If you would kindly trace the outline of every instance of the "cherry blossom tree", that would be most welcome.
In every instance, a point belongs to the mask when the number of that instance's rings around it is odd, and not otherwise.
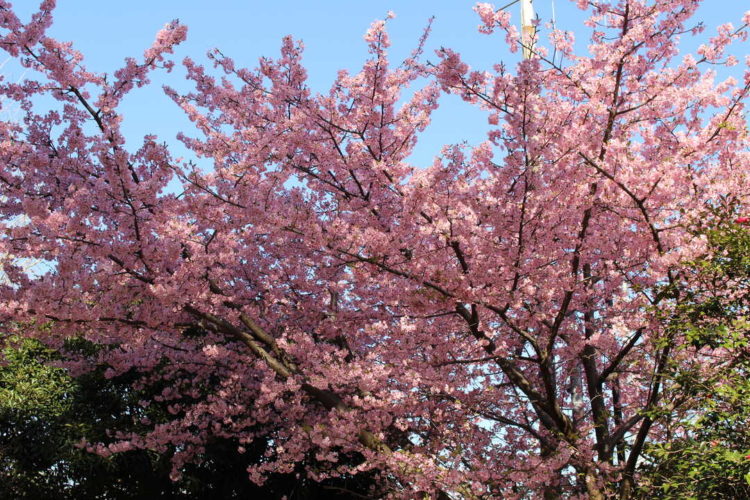
[[[260,483],[270,471],[287,472],[308,456],[321,465],[306,472],[312,480],[376,470],[391,483],[393,498],[629,498],[644,445],[671,439],[668,423],[677,418],[685,398],[664,376],[680,355],[685,336],[664,324],[688,279],[681,264],[710,251],[694,226],[724,205],[730,222],[748,199],[748,139],[744,110],[750,75],[718,81],[711,67],[738,64],[727,50],[745,39],[749,13],[738,28],[725,24],[693,54],[679,55],[679,37],[700,34],[694,0],[577,0],[591,30],[587,56],[574,52],[574,33],[550,29],[548,40],[523,37],[529,59],[476,72],[447,47],[430,60],[420,47],[401,65],[389,65],[386,21],[376,21],[364,36],[371,55],[357,74],[341,71],[328,92],[317,94],[307,86],[300,44],[286,37],[278,59],[262,59],[256,69],[239,68],[224,54],[212,51],[213,71],[187,58],[183,64],[195,92],[166,91],[198,129],[178,136],[197,158],[212,164],[210,171],[172,157],[167,146],[148,135],[140,145],[125,144],[118,107],[130,90],[148,84],[151,70],[173,68],[168,54],[186,37],[186,28],[175,21],[159,32],[153,46],[109,76],[91,72],[71,45],[47,37],[55,1],[45,0],[29,23],[20,22],[7,0],[0,3],[0,46],[37,76],[19,83],[2,82],[0,94],[23,109],[23,120],[0,122],[0,171],[4,283],[0,311],[4,327],[30,335],[36,325],[55,325],[37,334],[55,346],[81,336],[104,347],[94,356],[67,365],[73,374],[106,364],[110,376],[138,372],[140,388],[158,382],[173,418],[139,433],[117,434],[111,442],[84,444],[102,456],[138,448],[160,452],[174,445],[173,476],[214,438],[267,439],[266,459],[248,470],[250,480]],[[492,131],[475,146],[445,145],[432,165],[414,165],[409,157],[443,93],[453,93],[485,111]],[[523,47],[508,12],[477,4],[483,33],[501,32],[514,52]],[[48,273],[23,271],[30,260],[47,262]]]

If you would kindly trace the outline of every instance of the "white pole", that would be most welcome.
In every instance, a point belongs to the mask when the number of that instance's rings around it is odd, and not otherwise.
[[[555,2],[556,1],[552,0],[551,6],[552,10],[552,21],[553,29],[556,29],[556,17]]]
[[[533,22],[535,16],[533,6],[533,0],[521,0],[521,27],[522,25],[521,41],[523,46],[522,51],[524,59],[530,59],[532,55],[532,49],[531,45],[535,29]]]

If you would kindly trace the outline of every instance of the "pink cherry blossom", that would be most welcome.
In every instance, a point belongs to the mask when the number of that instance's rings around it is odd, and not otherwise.
[[[586,54],[574,53],[575,34],[553,30],[548,52],[540,36],[535,58],[475,70],[454,49],[440,49],[435,60],[420,62],[421,46],[405,64],[390,64],[385,20],[374,22],[364,37],[370,55],[358,72],[340,71],[327,92],[312,92],[302,60],[303,44],[285,37],[278,58],[265,58],[249,70],[214,50],[209,69],[188,58],[182,65],[195,90],[183,94],[168,87],[165,92],[196,126],[178,137],[197,159],[209,160],[211,171],[174,157],[160,139],[148,134],[140,144],[128,143],[121,131],[121,103],[131,90],[148,83],[152,71],[174,67],[169,57],[187,29],[175,21],[158,33],[152,46],[108,77],[85,69],[83,54],[47,35],[55,2],[45,1],[29,23],[20,22],[8,2],[0,0],[0,47],[30,70],[28,82],[0,82],[0,95],[24,112],[20,122],[0,121],[0,257],[5,280],[0,286],[0,313],[4,326],[60,346],[67,337],[84,337],[107,348],[67,363],[72,374],[102,366],[108,378],[136,372],[136,387],[160,386],[154,400],[165,403],[171,416],[166,424],[141,420],[144,431],[84,445],[102,457],[135,449],[180,449],[173,458],[173,479],[214,437],[236,439],[239,451],[260,436],[269,437],[264,459],[248,470],[249,479],[258,483],[313,456],[332,467],[305,471],[312,481],[378,470],[393,481],[393,499],[439,494],[483,498],[562,496],[603,500],[635,485],[638,461],[646,443],[667,441],[681,412],[663,378],[669,363],[701,363],[708,371],[730,353],[680,350],[686,339],[666,332],[660,316],[678,305],[663,287],[688,282],[681,265],[709,251],[693,229],[715,217],[709,209],[728,199],[736,211],[748,207],[750,146],[745,109],[750,77],[719,81],[711,66],[737,63],[735,47],[745,42],[744,31],[725,24],[693,54],[679,54],[679,37],[700,34],[689,21],[699,2],[685,0],[577,2],[594,26]],[[443,94],[454,94],[486,114],[489,136],[437,149],[432,165],[416,165],[411,156]],[[484,34],[496,31],[516,51],[520,40],[508,13],[483,2],[476,7]],[[342,456],[362,457],[358,463],[340,462]],[[29,262],[47,267],[29,273]],[[555,49],[564,62],[549,59]]]

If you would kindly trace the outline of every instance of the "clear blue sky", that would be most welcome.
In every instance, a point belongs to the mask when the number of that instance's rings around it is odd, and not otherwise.
[[[281,36],[290,34],[306,43],[305,62],[314,90],[325,90],[341,67],[355,71],[367,55],[362,35],[374,19],[383,18],[390,9],[398,16],[388,24],[392,40],[392,59],[399,62],[413,49],[430,16],[436,17],[427,55],[434,60],[432,49],[443,46],[460,50],[471,65],[484,69],[501,60],[512,67],[519,58],[519,54],[508,54],[501,36],[488,37],[477,33],[478,18],[471,8],[476,2],[468,0],[306,0],[132,0],[121,2],[102,0],[59,0],[51,35],[62,40],[69,40],[86,55],[86,67],[95,72],[109,72],[118,68],[126,56],[139,56],[152,41],[156,32],[168,21],[177,18],[189,27],[188,41],[178,49],[174,59],[179,62],[186,54],[203,61],[206,50],[216,47],[234,58],[238,64],[253,67],[260,56],[277,56]],[[135,91],[124,104],[124,128],[134,147],[144,134],[155,132],[163,140],[172,143],[178,130],[191,131],[190,124],[172,102],[160,92],[160,84],[165,82],[187,89],[180,66],[172,75],[155,77],[153,87]],[[483,115],[470,109],[454,97],[443,100],[430,129],[412,159],[419,164],[429,163],[443,144],[467,140],[471,143],[481,142],[487,125]],[[744,11],[750,9],[750,0],[704,0],[698,19],[705,22],[711,34],[717,24],[728,21],[738,24]],[[581,14],[570,0],[555,0],[558,26],[564,29],[583,30]],[[534,0],[535,7],[542,20],[550,20],[552,0]],[[17,12],[27,18],[39,2],[34,0],[15,0]],[[11,79],[15,72],[10,64],[0,70]],[[509,9],[517,20],[519,7],[515,5]],[[494,4],[498,7],[511,1],[502,0]],[[579,31],[578,39],[585,39],[584,31]]]

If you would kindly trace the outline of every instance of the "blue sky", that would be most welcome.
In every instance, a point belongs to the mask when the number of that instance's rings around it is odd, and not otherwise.
[[[488,37],[477,33],[478,18],[471,8],[476,2],[467,0],[348,0],[272,0],[130,0],[126,2],[99,0],[59,0],[51,35],[59,39],[73,41],[76,48],[84,53],[88,70],[107,73],[118,68],[126,56],[140,56],[163,25],[176,17],[189,27],[188,41],[178,49],[174,59],[179,62],[187,55],[203,61],[206,50],[217,47],[241,65],[254,67],[259,56],[277,56],[281,37],[289,33],[306,44],[305,62],[313,89],[325,91],[341,67],[355,71],[367,56],[362,36],[370,23],[392,10],[398,16],[388,23],[392,41],[392,59],[398,63],[412,51],[429,17],[436,16],[427,54],[433,59],[434,48],[444,46],[459,50],[473,67],[486,68],[502,60],[511,67],[519,60],[519,54],[509,54],[500,36]],[[153,87],[135,91],[124,103],[124,131],[135,147],[143,135],[154,132],[163,140],[173,144],[177,131],[191,131],[190,124],[172,102],[161,92],[160,85],[164,83],[188,89],[179,65],[172,75],[155,75]],[[454,98],[444,98],[429,130],[412,158],[418,164],[428,164],[444,144],[466,140],[473,144],[482,141],[487,126],[485,116]],[[713,32],[716,25],[728,21],[738,24],[744,11],[750,9],[750,0],[704,0],[698,18],[708,26],[707,34]],[[581,13],[570,0],[555,0],[557,26],[579,32],[578,39],[585,39]],[[542,20],[550,20],[552,0],[534,0],[535,7]],[[25,18],[38,3],[34,0],[16,0],[16,9]],[[12,65],[5,65],[1,71],[8,79],[16,76]],[[519,18],[519,5],[509,7],[515,19]],[[499,7],[510,0],[495,3]]]

